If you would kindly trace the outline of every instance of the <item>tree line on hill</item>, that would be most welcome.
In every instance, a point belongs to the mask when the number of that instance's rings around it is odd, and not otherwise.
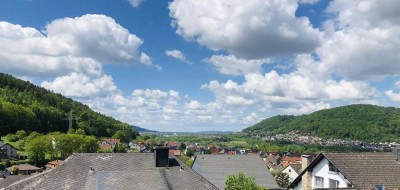
[[[369,142],[400,142],[400,109],[392,107],[383,107],[372,105],[357,104],[357,105],[344,106],[330,109],[322,110],[306,115],[295,116],[291,115],[281,115],[272,117],[264,120],[242,131],[253,136],[263,136],[279,134],[285,134],[292,131],[298,131],[306,135],[313,135],[324,138],[334,138],[354,140],[361,140]]]
[[[81,103],[52,92],[43,88],[36,86],[29,82],[21,80],[7,74],[0,73],[0,134],[3,135],[14,133],[19,130],[24,130],[28,132],[48,133],[57,131],[66,133],[68,130],[68,122],[69,112],[73,110],[73,127],[76,129],[82,129],[86,134],[101,137],[110,137],[115,134],[118,130],[123,131],[129,134],[130,138],[134,138],[139,135],[130,125],[123,123],[112,118],[96,112],[92,110],[87,106]]]

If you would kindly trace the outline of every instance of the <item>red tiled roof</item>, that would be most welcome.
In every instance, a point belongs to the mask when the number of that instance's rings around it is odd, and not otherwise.
[[[169,154],[176,156],[180,156],[181,155],[181,151],[179,150],[169,150]]]
[[[99,148],[103,150],[108,150],[113,148],[112,145],[108,144],[103,144],[99,145]]]
[[[115,139],[109,138],[111,139],[103,139],[104,142],[111,143],[120,143],[120,139]]]
[[[285,162],[293,163],[293,164],[297,162],[301,162],[301,157],[297,156],[285,156],[282,160],[282,162],[287,161]]]

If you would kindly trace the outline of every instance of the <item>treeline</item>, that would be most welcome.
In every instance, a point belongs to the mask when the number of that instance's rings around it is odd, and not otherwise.
[[[74,129],[82,129],[85,133],[89,135],[111,137],[117,130],[129,131],[134,138],[139,133],[127,124],[123,123],[105,115],[95,112],[85,105],[81,103],[52,92],[43,88],[35,86],[29,82],[17,79],[7,74],[0,73],[0,134],[3,135],[14,133],[19,130],[24,130],[28,132],[35,131],[41,133],[46,133],[55,131],[68,132],[68,117],[71,110],[73,111],[73,123]]]
[[[250,127],[243,130],[243,132],[250,134],[252,136],[262,136],[287,133],[291,131],[297,131],[303,134],[314,135],[325,138],[336,138],[354,140],[361,140],[369,142],[400,142],[400,109],[392,107],[383,107],[371,105],[361,105],[352,105],[317,111],[308,115],[294,116],[275,116],[264,120]]]

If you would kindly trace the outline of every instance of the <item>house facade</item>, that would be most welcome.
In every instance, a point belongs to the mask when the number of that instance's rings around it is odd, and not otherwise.
[[[290,183],[293,182],[294,178],[295,180],[301,172],[301,164],[292,164],[288,166],[282,170],[282,173],[284,173],[288,174],[289,178],[289,181]]]
[[[16,158],[17,156],[17,149],[11,145],[7,143],[0,142],[0,158]]]
[[[351,183],[347,180],[345,178],[334,166],[331,166],[330,161],[325,158],[324,158],[316,165],[314,167],[310,173],[309,178],[310,176],[311,180],[308,180],[309,184],[305,184],[303,185],[308,187],[306,188],[302,187],[303,181],[300,181],[297,186],[293,187],[294,190],[308,189],[325,188],[343,188],[352,187]],[[297,178],[292,178],[295,179]]]
[[[398,158],[395,153],[387,152],[369,152],[367,153],[322,153],[316,157],[313,161],[306,155],[302,155],[302,168],[304,168],[300,175],[289,185],[288,189],[303,190],[329,188],[373,189],[381,185],[387,189],[400,189],[400,153]]]

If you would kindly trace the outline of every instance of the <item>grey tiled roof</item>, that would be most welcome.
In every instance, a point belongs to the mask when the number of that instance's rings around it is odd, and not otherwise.
[[[257,155],[198,155],[192,167],[193,169],[212,183],[220,189],[224,189],[226,187],[225,182],[228,175],[235,175],[240,171],[248,176],[252,176],[256,178],[256,183],[260,185],[269,189],[278,189],[279,187],[276,183],[272,175],[270,174],[261,157]]]
[[[383,185],[387,188],[400,188],[400,163],[396,159],[396,154],[389,152],[377,152],[373,153],[322,153],[356,188],[366,189],[374,187],[376,185]]]
[[[7,187],[8,186],[17,181],[24,179],[31,176],[27,175],[7,175],[9,176],[5,176],[5,178],[0,177],[0,189],[3,188]]]
[[[164,167],[156,168],[153,154],[142,154],[122,153],[118,154],[112,153],[106,154],[98,153],[92,154],[75,154],[69,157],[58,169],[50,170],[15,183],[5,189],[13,190],[36,189],[82,189],[86,190],[97,189],[146,189],[153,190],[176,189],[215,189],[217,188],[186,166],[177,166],[166,168]],[[93,167],[93,171],[89,170]]]

